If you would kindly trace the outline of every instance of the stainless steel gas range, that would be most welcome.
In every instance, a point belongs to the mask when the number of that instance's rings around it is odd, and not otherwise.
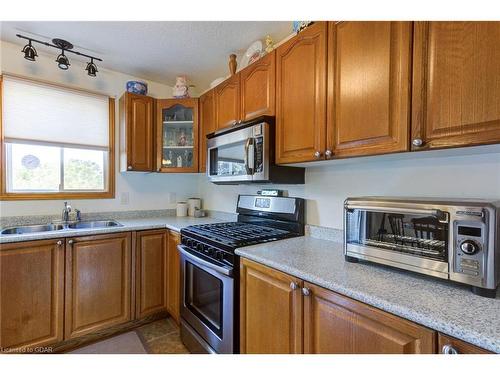
[[[304,200],[299,198],[278,197],[255,195],[239,195],[237,206],[238,218],[236,222],[190,226],[181,230],[181,243],[178,247],[181,257],[181,338],[185,346],[193,353],[239,353],[239,260],[234,250],[241,247],[304,235]]]

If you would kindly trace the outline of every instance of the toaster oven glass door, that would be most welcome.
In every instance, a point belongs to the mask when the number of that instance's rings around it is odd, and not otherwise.
[[[373,211],[361,209],[348,209],[346,213],[346,243],[373,247],[393,252],[401,253],[446,262],[448,261],[449,224],[435,215],[398,212]]]

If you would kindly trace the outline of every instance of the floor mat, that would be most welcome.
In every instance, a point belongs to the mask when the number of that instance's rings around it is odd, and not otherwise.
[[[131,331],[105,340],[82,347],[68,353],[70,354],[147,354],[147,352],[139,337],[135,331]]]

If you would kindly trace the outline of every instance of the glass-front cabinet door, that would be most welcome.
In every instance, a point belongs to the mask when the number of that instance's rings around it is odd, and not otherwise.
[[[198,99],[186,98],[188,99],[164,99],[158,101],[157,112],[158,125],[157,128],[157,164],[159,172],[169,172],[173,173],[186,172],[198,172]]]

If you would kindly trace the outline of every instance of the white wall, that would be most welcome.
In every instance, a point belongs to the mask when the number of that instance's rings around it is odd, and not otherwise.
[[[169,202],[173,199],[181,200],[197,194],[198,189],[196,185],[198,179],[197,175],[171,175],[148,173],[120,173],[118,166],[119,157],[118,152],[119,128],[116,122],[116,158],[117,162],[116,183],[116,199],[82,200],[71,200],[72,205],[86,212],[173,208],[176,204]],[[121,73],[100,68],[96,78],[89,77],[84,69],[86,64],[79,62],[70,56],[71,62],[70,70],[64,71],[59,69],[54,61],[57,53],[56,49],[53,55],[40,55],[35,62],[30,62],[24,59],[21,52],[22,46],[0,41],[0,72],[15,74],[100,92],[118,99],[125,90],[125,82],[138,78]],[[0,201],[0,215],[5,216],[48,214],[54,214],[60,212],[62,205],[62,201],[44,200],[39,201]],[[172,90],[169,86],[147,80],[149,95],[164,98],[171,97]],[[120,196],[122,192],[129,192],[129,205],[120,205]],[[118,101],[116,101],[116,120],[118,123]],[[175,197],[167,193],[175,193]]]
[[[386,196],[445,197],[461,197],[495,199],[500,200],[500,146],[486,146],[484,147],[402,154],[324,162],[319,166],[306,169],[306,185],[274,186],[288,191],[290,196],[297,196],[307,199],[306,208],[306,220],[309,224],[342,229],[342,202],[349,196],[381,195]],[[205,203],[205,208],[234,212],[238,193],[255,193],[258,189],[267,186],[218,186],[207,182],[206,176],[200,176],[200,194]]]

